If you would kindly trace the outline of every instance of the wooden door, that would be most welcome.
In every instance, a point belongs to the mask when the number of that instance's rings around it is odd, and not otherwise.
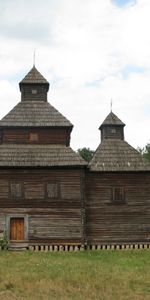
[[[10,221],[10,240],[24,240],[24,218],[11,218]]]

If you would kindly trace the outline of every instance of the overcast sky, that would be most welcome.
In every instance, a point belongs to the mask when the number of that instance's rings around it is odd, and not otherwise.
[[[50,83],[49,102],[73,123],[74,127],[71,140],[71,145],[75,150],[84,146],[96,149],[100,141],[100,136],[98,128],[110,111],[110,102],[113,98],[113,112],[126,124],[125,131],[125,139],[134,147],[144,147],[150,140],[150,19],[150,0],[49,0],[0,0],[0,114],[1,118],[20,101],[20,95],[18,84],[32,67],[34,47],[36,50],[36,67]]]

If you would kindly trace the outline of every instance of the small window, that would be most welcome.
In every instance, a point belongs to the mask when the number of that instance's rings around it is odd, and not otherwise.
[[[30,142],[37,142],[38,140],[38,133],[36,133],[30,132],[29,137]]]
[[[37,90],[36,89],[32,89],[32,93],[33,95],[37,94]]]
[[[113,202],[116,203],[121,204],[125,202],[125,197],[124,188],[122,187],[114,187],[113,190],[113,196],[112,194]]]
[[[50,198],[56,198],[54,199],[58,198],[58,183],[47,183],[47,197]]]
[[[14,198],[21,198],[22,196],[22,184],[21,183],[11,182],[11,197]]]
[[[111,128],[110,132],[111,130],[111,133],[115,134],[116,133],[116,129],[115,128]]]

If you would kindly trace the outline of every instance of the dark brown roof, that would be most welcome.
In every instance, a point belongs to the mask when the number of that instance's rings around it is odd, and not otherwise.
[[[112,172],[119,171],[150,171],[150,163],[141,156],[141,154],[126,142],[122,140],[105,139],[99,146],[96,151],[89,165],[91,171],[108,171]]]
[[[100,127],[100,130],[102,126],[109,125],[118,125],[125,126],[125,124],[112,112],[109,113],[109,114],[103,122]]]
[[[68,147],[61,145],[31,145],[4,144],[0,145],[0,167],[43,167],[66,166],[85,166],[87,163],[75,152],[69,147]]]
[[[49,83],[43,76],[35,67],[34,65],[33,67],[24,78],[19,84],[19,85],[24,84],[34,84],[32,83],[37,84],[35,83],[44,84],[48,84],[49,86]]]
[[[0,126],[36,126],[36,127],[40,126],[65,127],[72,127],[72,125],[70,121],[69,121],[58,111],[50,104],[48,102],[38,101],[22,101],[17,104],[0,122]]]

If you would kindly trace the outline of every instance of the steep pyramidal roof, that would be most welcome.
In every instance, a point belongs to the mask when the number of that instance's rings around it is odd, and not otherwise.
[[[70,121],[65,118],[62,114],[49,103],[47,101],[47,93],[49,85],[48,82],[34,66],[25,77],[19,84],[21,89],[22,97],[21,101],[5,116],[4,116],[0,122],[0,127],[5,126],[9,127],[15,126],[13,127],[20,126],[18,127],[24,126],[28,127],[32,126],[39,127],[37,126],[43,127],[41,126],[54,127],[73,127]],[[32,94],[32,92],[35,88],[35,83],[39,90],[35,90],[36,94]],[[46,86],[46,89],[43,90],[43,86]]]
[[[15,137],[12,143],[3,142],[3,138],[0,147],[0,167],[58,167],[62,166],[75,167],[83,167],[88,164],[74,151],[68,146],[61,144],[52,144],[42,143],[33,144],[29,138],[27,144],[22,142],[18,144],[16,141],[16,130],[26,127],[36,128],[37,134],[39,130],[35,127],[50,127],[54,128],[54,135],[56,127],[57,128],[63,129],[63,132],[68,132],[70,135],[73,125],[57,110],[53,106],[47,102],[47,95],[49,84],[47,80],[40,74],[34,66],[31,70],[20,83],[21,95],[21,100],[0,122],[1,129],[5,132],[6,127],[13,128]],[[69,129],[65,131],[64,127]]]
[[[36,84],[34,83],[43,84],[48,84],[49,86],[49,83],[43,76],[35,67],[34,65],[33,67],[24,78],[19,84],[19,85],[24,84],[34,84],[32,83]]]
[[[142,155],[125,141],[124,140],[124,135],[123,128],[125,124],[113,113],[111,112],[106,118],[100,127],[102,135],[102,140],[95,153],[90,163],[89,162],[89,167],[91,171],[109,172],[134,171],[134,172],[141,171],[150,171],[150,163],[142,157]]]
[[[101,125],[100,128],[103,126],[108,125],[118,125],[125,126],[125,124],[111,111],[105,119]]]
[[[12,126],[17,127],[15,126],[23,127],[21,126],[30,127],[71,127],[73,126],[70,121],[69,121],[57,110],[50,104],[48,102],[38,101],[23,101],[25,102],[20,102],[3,118],[0,122],[0,128],[1,126],[5,126],[9,127]]]

